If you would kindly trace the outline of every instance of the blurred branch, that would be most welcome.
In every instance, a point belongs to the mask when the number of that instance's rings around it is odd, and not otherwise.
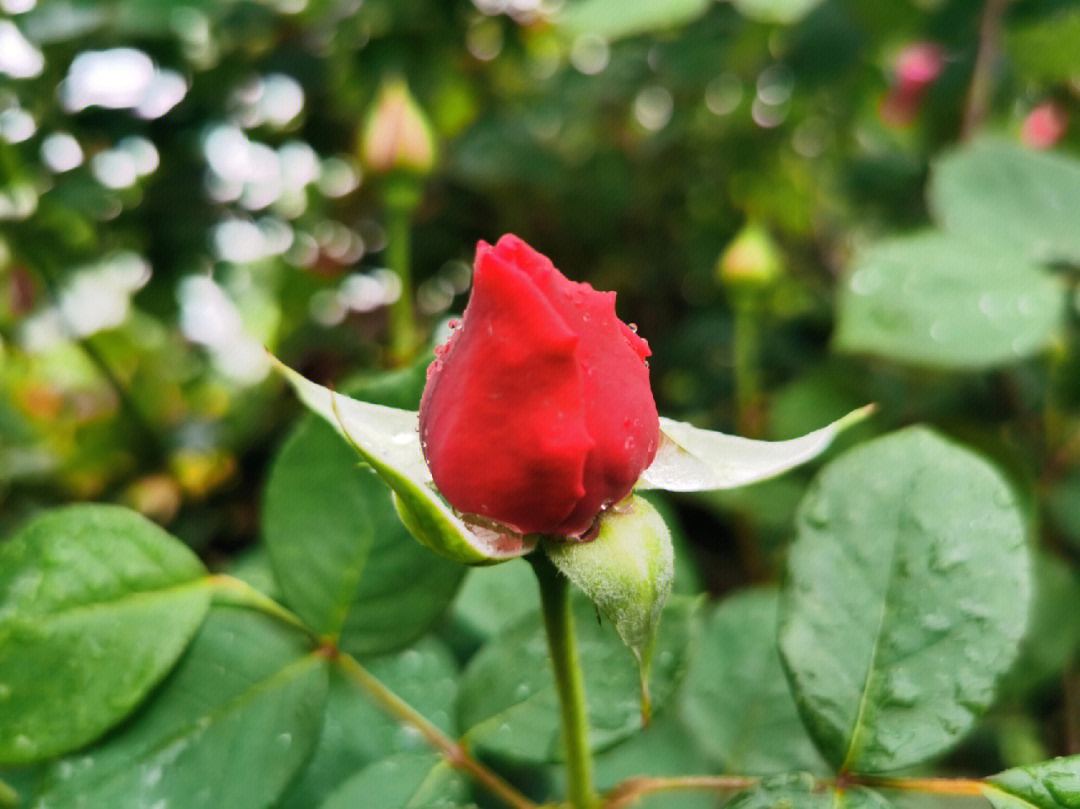
[[[961,141],[969,140],[984,121],[988,110],[994,84],[994,71],[999,57],[1002,23],[1005,13],[1014,0],[987,0],[980,20],[978,48],[971,81],[966,102],[960,134]]]

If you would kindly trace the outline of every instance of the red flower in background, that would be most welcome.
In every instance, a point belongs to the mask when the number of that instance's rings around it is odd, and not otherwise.
[[[578,536],[587,531],[601,510],[625,498],[655,455],[660,437],[658,417],[649,382],[648,344],[615,315],[615,294],[595,291],[590,285],[569,281],[547,259],[515,236],[506,235],[493,247],[481,241],[477,249],[472,292],[461,323],[430,367],[420,409],[420,436],[436,488],[456,510],[504,523],[520,532]]]
[[[890,126],[905,126],[913,122],[922,104],[928,89],[937,79],[944,67],[945,61],[944,50],[934,42],[916,42],[905,47],[898,56],[894,65],[895,81],[881,101],[880,112],[883,121]]]
[[[1068,124],[1068,120],[1065,110],[1059,105],[1051,100],[1037,106],[1029,112],[1022,125],[1020,137],[1023,144],[1030,148],[1039,149],[1046,149],[1055,145],[1065,134]]]

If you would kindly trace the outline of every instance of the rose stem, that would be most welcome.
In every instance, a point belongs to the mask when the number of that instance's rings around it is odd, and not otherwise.
[[[334,659],[339,669],[361,689],[374,702],[388,714],[401,721],[414,727],[434,749],[440,752],[451,766],[470,775],[475,782],[512,809],[537,809],[537,805],[520,793],[512,786],[472,757],[464,746],[445,734],[441,730],[372,675],[358,662],[347,653],[337,652]]]
[[[586,710],[583,677],[577,650],[573,617],[570,606],[570,592],[566,581],[541,550],[527,557],[532,564],[539,583],[545,627],[560,706],[562,722],[562,735],[567,765],[568,796],[573,809],[594,809],[599,803],[593,787],[593,764],[588,739],[588,722]]]
[[[741,433],[749,437],[756,437],[760,431],[759,401],[761,388],[760,373],[758,365],[761,333],[760,325],[761,303],[758,299],[757,290],[747,290],[736,293],[734,304],[734,329],[733,350],[734,380],[738,427]]]
[[[419,336],[413,301],[413,290],[411,266],[411,231],[413,215],[420,201],[421,191],[418,180],[410,176],[394,176],[387,179],[383,197],[386,208],[387,243],[386,252],[387,264],[400,281],[400,294],[390,307],[390,344],[391,358],[395,364],[405,365],[412,360],[419,345]]]

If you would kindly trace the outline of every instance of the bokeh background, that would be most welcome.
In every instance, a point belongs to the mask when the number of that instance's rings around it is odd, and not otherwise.
[[[871,401],[880,413],[844,441],[921,420],[994,458],[1026,494],[1060,626],[1060,606],[1077,597],[1076,561],[1080,554],[1080,495],[1074,283],[1079,253],[1045,256],[1056,276],[1048,294],[1032,276],[996,272],[979,252],[962,251],[946,281],[918,284],[927,249],[905,253],[904,235],[932,226],[925,188],[937,160],[988,136],[1006,158],[1049,152],[1070,172],[1080,144],[1080,5],[1062,0],[731,0],[0,0],[0,536],[46,505],[77,500],[121,501],[161,522],[219,567],[234,564],[259,537],[259,499],[271,457],[300,411],[270,367],[264,347],[317,381],[338,384],[416,362],[418,368],[466,298],[474,244],[513,231],[545,253],[571,278],[618,291],[618,314],[651,342],[653,388],[662,413],[715,429],[777,440],[801,434]],[[776,578],[808,472],[749,488],[671,501],[692,561],[711,591]],[[1048,653],[1052,680],[987,743],[1015,747],[1011,762],[1080,749],[1075,626]],[[860,310],[861,256],[899,237],[896,274],[914,274],[892,294],[908,314]],[[958,283],[991,319],[1000,308],[1019,311],[1002,352],[947,309]],[[917,324],[909,313],[945,305],[942,319]],[[1066,243],[1080,228],[1078,209],[1060,230]],[[368,124],[384,139],[365,146]],[[881,328],[867,337],[864,315]]]

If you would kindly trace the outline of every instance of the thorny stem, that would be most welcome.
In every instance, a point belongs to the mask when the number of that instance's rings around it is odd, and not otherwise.
[[[1002,20],[1012,0],[987,0],[980,20],[978,49],[964,112],[960,135],[962,141],[969,140],[984,120],[986,116],[993,88],[993,74],[999,56]]]
[[[421,714],[384,685],[348,654],[337,652],[333,658],[338,668],[356,684],[374,702],[387,713],[397,719],[414,727],[432,747],[442,754],[451,766],[470,775],[479,785],[512,809],[539,809],[536,805],[499,776],[474,759],[463,745],[448,736]]]
[[[593,785],[593,763],[588,738],[588,720],[585,704],[584,683],[576,644],[575,631],[567,581],[541,551],[527,557],[532,564],[539,584],[546,633],[559,700],[562,722],[562,736],[566,760],[568,796],[572,809],[594,809],[599,803]]]

